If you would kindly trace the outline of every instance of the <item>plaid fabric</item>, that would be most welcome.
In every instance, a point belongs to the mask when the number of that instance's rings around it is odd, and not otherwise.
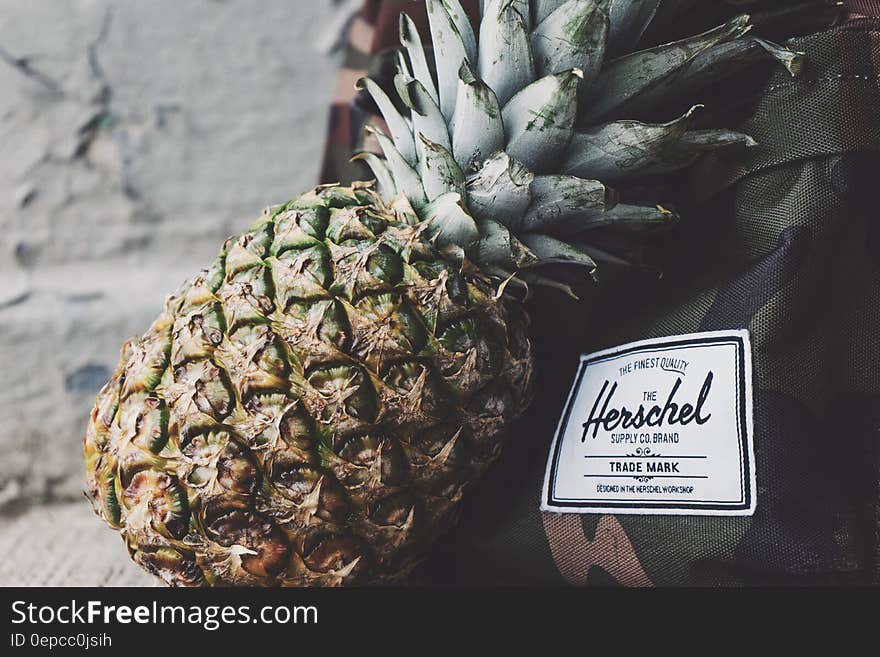
[[[437,585],[533,584],[542,585],[684,585],[855,584],[880,583],[880,302],[880,241],[875,196],[880,175],[880,0],[846,0],[846,20],[835,27],[792,40],[791,46],[808,54],[808,70],[797,80],[778,70],[739,107],[741,130],[754,136],[761,145],[745,160],[706,158],[681,180],[677,193],[683,224],[655,249],[665,273],[663,280],[625,279],[613,290],[598,290],[588,304],[573,306],[550,296],[537,299],[531,309],[538,362],[538,396],[494,470],[470,492],[458,528],[437,546],[418,574],[420,581]],[[541,514],[538,504],[547,452],[580,353],[650,337],[748,327],[753,341],[755,441],[758,490],[756,514],[751,517],[642,516]],[[744,96],[745,88],[719,90],[717,98]]]

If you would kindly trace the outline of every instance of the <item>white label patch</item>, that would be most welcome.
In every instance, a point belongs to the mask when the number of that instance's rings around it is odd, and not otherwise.
[[[756,502],[754,455],[752,436],[752,397],[751,348],[748,331],[719,331],[641,341],[581,357],[580,365],[551,448],[542,495],[541,510],[553,512],[664,515],[753,515]]]

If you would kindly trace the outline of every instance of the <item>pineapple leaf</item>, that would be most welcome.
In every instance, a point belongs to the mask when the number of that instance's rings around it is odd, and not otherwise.
[[[516,274],[509,271],[498,265],[486,265],[483,269],[485,273],[500,282],[497,293],[499,298],[505,294],[508,293],[512,296],[517,296],[512,292],[507,291],[513,289],[519,290],[522,294],[518,297],[522,303],[526,301],[531,297],[529,288],[527,283]]]
[[[413,74],[410,67],[403,49],[398,49],[396,55],[396,62],[397,74],[407,79],[412,78]]]
[[[491,0],[487,7],[487,13],[480,27],[478,70],[479,76],[496,93],[499,102],[502,106],[518,92],[534,81],[536,76],[526,20],[517,8],[516,3],[506,0]]]
[[[522,236],[523,243],[537,256],[539,265],[554,264],[569,264],[587,267],[591,274],[598,267],[592,257],[577,247],[545,234],[529,233]]]
[[[527,30],[531,31],[534,25],[531,14],[530,4],[531,4],[530,0],[507,0],[511,5],[515,9],[521,14],[525,22]]]
[[[748,35],[748,36],[714,46],[696,56],[686,65],[669,77],[660,85],[646,90],[627,105],[628,109],[635,114],[647,113],[655,104],[663,102],[671,89],[675,89],[675,95],[690,94],[706,85],[717,82],[720,78],[731,75],[770,56],[784,65],[792,76],[798,75],[803,65],[804,54],[792,51],[772,43]]]
[[[502,151],[495,154],[487,160],[479,171],[467,179],[468,200],[474,216],[480,219],[494,219],[515,230],[531,200],[530,186],[534,177],[523,165],[513,159],[506,153]]]
[[[531,185],[532,203],[527,211],[522,224],[522,230],[531,232],[544,230],[551,228],[554,232],[573,224],[576,229],[602,215],[616,204],[616,194],[599,181],[567,176],[536,176]]]
[[[678,74],[700,55],[720,44],[728,43],[747,34],[752,28],[749,15],[741,15],[725,24],[699,35],[628,55],[607,63],[595,83],[582,117],[583,122],[593,123],[623,112],[633,114],[639,108],[656,102],[657,96],[670,92],[681,94],[682,90],[679,86],[671,84],[672,80],[678,81]]]
[[[609,51],[616,53],[631,50],[636,46],[650,23],[656,15],[662,0],[612,0],[610,10],[611,28],[609,38]]]
[[[358,83],[358,89],[366,89],[377,105],[389,129],[396,148],[407,162],[412,166],[416,161],[416,151],[413,136],[412,129],[406,120],[399,113],[391,100],[378,84],[368,78],[362,78]]]
[[[578,84],[583,76],[579,68],[563,72],[543,77],[516,94],[502,110],[508,153],[531,170],[539,172],[553,167],[568,146],[572,137],[577,110]]]
[[[582,251],[603,267],[610,265],[626,269],[637,268],[645,270],[654,271],[653,269],[645,267],[636,260],[630,260],[614,254],[590,244],[578,241],[572,243],[572,246]]]
[[[532,270],[525,270],[517,273],[516,278],[520,279],[525,286],[531,285],[538,287],[544,287],[560,291],[573,300],[578,301],[579,299],[571,286],[563,282],[542,275]],[[531,298],[531,294],[529,290],[526,299]]]
[[[643,206],[620,204],[580,226],[580,230],[609,227],[632,229],[667,227],[676,223],[679,218],[677,214],[670,210],[661,206]]]
[[[551,14],[561,7],[562,5],[566,4],[567,0],[533,0],[532,4],[533,8],[533,12],[534,24],[537,26],[547,18]]]
[[[586,178],[596,178],[611,182],[644,174],[666,164],[672,146],[681,139],[689,127],[693,114],[700,106],[695,106],[684,115],[672,122],[661,124],[649,124],[628,120],[604,124],[584,133],[575,133],[561,168],[563,172]],[[671,161],[677,161],[677,157],[672,157]]]
[[[469,67],[464,63],[459,72],[459,89],[452,129],[453,153],[458,164],[465,172],[477,169],[486,157],[504,149],[504,131],[498,99],[493,91],[481,80],[476,79]]]
[[[438,248],[455,245],[465,249],[469,248],[479,239],[480,234],[475,221],[462,205],[460,195],[454,192],[442,195],[427,205],[423,213],[426,233]]]
[[[447,125],[443,116],[424,86],[417,80],[410,80],[402,84],[402,80],[398,78],[396,83],[402,99],[407,106],[412,110],[413,131],[415,135],[422,134],[430,140],[439,144],[445,148],[450,149],[451,145]],[[417,143],[416,147],[422,159],[423,155],[421,144]]]
[[[703,152],[731,146],[753,147],[757,145],[756,141],[748,135],[734,131],[723,129],[712,129],[708,130],[687,131],[675,148],[691,152]]]
[[[397,196],[397,191],[393,176],[387,164],[387,160],[384,160],[373,153],[367,152],[361,152],[352,157],[352,161],[363,161],[371,170],[376,178],[380,195],[384,201],[389,202]]]
[[[405,195],[398,193],[391,201],[389,208],[395,218],[403,224],[414,226],[420,222],[418,215],[412,206],[409,200]]]
[[[704,153],[728,147],[741,147],[750,148],[756,146],[757,142],[750,135],[722,129],[712,130],[690,131],[684,134],[678,142],[672,144],[664,154],[661,161],[643,170],[641,175],[653,175],[665,173],[687,167],[694,163],[699,156]]]
[[[603,61],[609,27],[609,19],[605,8],[593,0],[569,0],[550,15],[536,27],[531,36],[531,46],[538,75],[552,74],[571,69],[581,69],[584,74],[584,80],[580,85],[582,94],[598,75]]]
[[[462,63],[469,59],[461,36],[452,18],[440,0],[426,0],[430,28],[432,39],[439,94],[439,106],[447,122],[452,121],[456,101],[458,81],[458,71]]]
[[[423,187],[429,201],[432,201],[440,196],[449,192],[455,192],[464,198],[465,192],[465,180],[462,171],[447,148],[440,144],[433,142],[420,133],[419,137],[422,144],[422,150],[423,156],[420,161],[420,170]]]
[[[441,0],[462,41],[467,57],[470,62],[475,62],[477,55],[477,43],[473,28],[469,19],[459,0]]]
[[[410,201],[414,209],[419,212],[426,207],[427,199],[419,175],[406,161],[396,148],[390,139],[382,132],[373,126],[367,126],[367,131],[375,136],[379,142],[394,178],[396,186],[398,192],[404,194]]]
[[[362,82],[385,116],[391,138],[377,132],[387,162],[367,153],[356,156],[372,169],[382,198],[408,199],[418,217],[430,214],[438,244],[449,250],[455,237],[480,243],[467,255],[480,264],[518,271],[536,257],[539,264],[567,263],[594,268],[596,257],[582,245],[569,243],[567,237],[598,228],[632,231],[668,226],[678,218],[660,205],[618,205],[618,194],[607,185],[625,187],[632,181],[689,167],[701,154],[721,148],[755,146],[749,136],[729,130],[690,130],[695,107],[667,124],[649,118],[703,85],[771,55],[796,74],[802,66],[803,55],[752,36],[753,19],[745,14],[703,34],[632,53],[664,0],[487,0],[480,2],[481,20],[478,40],[460,0],[426,0],[435,66],[429,65],[417,27],[406,15],[401,16],[400,35],[406,56],[398,52],[394,85],[409,114],[402,112],[374,82]],[[625,55],[606,62],[612,49]]]
[[[514,236],[506,226],[492,219],[480,220],[479,225],[481,237],[474,246],[475,261],[517,269],[529,267],[538,263],[538,258]]]
[[[436,104],[439,104],[439,97],[427,61],[420,35],[415,24],[407,14],[402,13],[400,17],[400,41],[408,55],[414,77],[421,82]]]
[[[794,77],[798,76],[802,72],[805,58],[805,53],[791,50],[769,41],[756,37],[751,40],[763,49],[775,59],[784,65],[791,75]]]

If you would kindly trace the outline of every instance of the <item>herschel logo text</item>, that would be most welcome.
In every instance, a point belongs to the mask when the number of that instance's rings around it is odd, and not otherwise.
[[[588,420],[583,423],[584,430],[580,441],[584,443],[592,428],[592,438],[596,438],[601,427],[606,431],[612,431],[618,428],[622,429],[679,425],[684,427],[694,421],[697,425],[704,425],[711,417],[711,413],[705,414],[703,410],[711,390],[714,376],[713,372],[709,371],[694,403],[678,403],[675,399],[677,393],[682,384],[682,378],[677,378],[663,406],[658,404],[647,407],[643,404],[633,411],[623,406],[616,408],[611,405],[618,386],[617,382],[612,384],[606,379],[592,407]]]

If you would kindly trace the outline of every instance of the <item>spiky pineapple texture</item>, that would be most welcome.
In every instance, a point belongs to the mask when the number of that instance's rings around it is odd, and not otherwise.
[[[685,94],[720,67],[731,68],[769,52],[796,70],[797,55],[749,36],[748,16],[690,40],[606,61],[606,51],[621,53],[637,41],[659,3],[622,0],[489,0],[477,36],[456,0],[428,0],[436,80],[412,21],[402,16],[398,90],[409,111],[405,116],[375,83],[363,81],[383,111],[391,136],[376,132],[386,158],[361,154],[375,171],[381,196],[368,184],[323,187],[270,211],[248,231],[227,241],[216,262],[169,298],[164,312],[143,337],[126,343],[118,369],[99,395],[84,439],[88,494],[100,516],[120,531],[134,560],[172,585],[318,585],[393,581],[405,575],[432,541],[452,523],[460,497],[498,455],[506,432],[529,403],[532,366],[527,314],[505,291],[515,281],[566,287],[534,269],[566,262],[593,271],[597,252],[582,237],[590,228],[667,223],[672,213],[659,207],[616,204],[617,195],[606,186],[685,166],[706,149],[750,141],[745,136],[721,130],[690,131],[691,112],[669,123],[651,125],[617,117],[643,111],[669,90]]]
[[[270,212],[247,232],[228,241],[216,263],[169,298],[164,312],[145,335],[126,344],[118,370],[100,394],[85,439],[89,494],[103,518],[121,530],[134,560],[172,584],[328,585],[347,580],[385,581],[405,575],[423,545],[449,524],[464,487],[479,476],[499,452],[503,431],[527,406],[531,366],[526,317],[517,304],[506,303],[488,277],[440,259],[411,215],[400,215],[383,204],[368,187],[325,187]]]

